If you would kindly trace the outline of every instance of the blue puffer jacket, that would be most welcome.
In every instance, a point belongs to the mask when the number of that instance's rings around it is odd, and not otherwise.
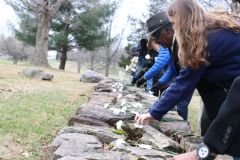
[[[172,77],[175,77],[177,73],[175,69],[174,64],[171,58],[171,56],[168,49],[167,49],[160,47],[160,50],[157,58],[153,66],[144,74],[144,78],[148,80],[156,76],[158,76],[165,67],[168,66],[168,68],[166,72],[159,80],[159,82],[161,85],[165,85],[166,84],[174,78]]]

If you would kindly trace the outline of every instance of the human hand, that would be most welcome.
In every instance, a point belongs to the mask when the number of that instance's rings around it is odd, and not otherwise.
[[[195,149],[194,151],[182,154],[174,156],[173,158],[169,159],[170,160],[198,160],[197,153]]]
[[[136,86],[139,87],[145,83],[146,79],[143,77],[142,77],[136,81]]]
[[[135,120],[138,125],[141,125],[150,124],[150,123],[153,119],[153,117],[149,114],[151,113],[146,113],[148,114],[138,114],[135,116]]]
[[[152,92],[158,91],[161,87],[161,86],[158,82],[154,84],[151,89]]]

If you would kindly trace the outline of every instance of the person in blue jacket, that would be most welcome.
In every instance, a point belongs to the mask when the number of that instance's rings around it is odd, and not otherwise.
[[[207,111],[211,119],[211,123],[204,137],[204,143],[199,146],[197,150],[176,156],[175,155],[174,160],[194,160],[207,158],[211,155],[208,153],[227,154],[237,157],[240,157],[240,108],[240,42],[240,17],[229,13],[213,12],[206,12],[199,6],[195,0],[177,0],[170,5],[168,11],[168,15],[175,31],[179,48],[178,53],[179,61],[181,68],[180,73],[175,80],[166,91],[164,95],[152,106],[147,114],[136,115],[135,119],[138,124],[143,124],[148,123],[153,119],[160,120],[164,114],[196,88],[199,90]],[[166,40],[162,39],[167,31],[163,29],[158,32],[159,33],[151,36],[158,38],[161,44],[165,44]],[[212,102],[219,102],[223,102],[217,105]],[[212,99],[207,99],[209,95]],[[159,21],[168,21],[165,19]],[[209,83],[214,84],[208,86]],[[221,99],[217,98],[221,95]],[[208,103],[213,105],[208,105]]]
[[[171,81],[176,75],[177,73],[175,69],[174,65],[169,52],[167,48],[164,48],[160,46],[160,45],[156,43],[154,38],[152,37],[149,38],[149,43],[148,48],[151,49],[155,50],[160,53],[158,55],[158,56],[155,61],[154,65],[145,73],[143,77],[142,76],[143,81],[148,80],[159,75],[158,81],[155,82],[154,85],[151,90],[155,93],[155,92],[159,93],[159,89],[161,90],[161,94],[163,92]],[[141,85],[141,80],[138,80],[137,86]],[[160,94],[155,94],[155,96],[158,96]]]
[[[155,96],[158,96],[159,90],[160,89],[162,89],[163,92],[166,89],[177,74],[174,64],[169,51],[167,48],[160,47],[160,45],[155,42],[152,42],[152,47],[159,51],[158,57],[157,58],[153,66],[144,74],[142,78],[141,78],[136,82],[137,86],[139,86],[144,83],[144,82],[149,80],[158,75],[167,67],[167,69],[165,73],[161,75],[161,76],[157,82],[153,85],[152,90],[153,91]],[[188,118],[188,106],[191,100],[192,94],[191,92],[188,97],[187,95],[186,98],[177,105],[176,106],[177,111],[179,115],[184,119],[182,120],[187,120]],[[150,38],[150,42],[151,40],[151,36]]]

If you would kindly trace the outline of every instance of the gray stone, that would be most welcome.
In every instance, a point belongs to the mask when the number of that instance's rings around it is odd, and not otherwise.
[[[78,126],[83,124],[87,125],[100,126],[110,126],[106,123],[93,118],[83,117],[80,115],[76,115],[72,117],[71,117],[69,121],[68,120],[68,125],[71,126]]]
[[[143,129],[145,132],[143,136],[141,141],[146,144],[153,145],[155,147],[160,149],[167,150],[174,152],[179,153],[183,152],[183,148],[181,147],[179,143],[178,143],[172,139],[168,137],[164,134],[154,128],[150,126],[147,125],[143,127]]]
[[[111,126],[114,126],[116,122],[120,121],[118,120],[124,120],[122,121],[129,120],[133,120],[135,116],[134,114],[125,114],[121,113],[118,115],[114,115],[112,110],[104,108],[104,106],[103,105],[99,105],[87,103],[82,107],[79,108],[76,114],[82,117],[93,119],[104,122]]]
[[[132,155],[128,153],[120,152],[103,151],[95,151],[97,152],[92,152],[82,153],[81,155],[77,156],[66,156],[57,160],[144,160],[136,156]]]
[[[42,80],[52,81],[54,77],[53,75],[45,73],[43,73],[41,79]]]
[[[47,80],[51,81],[52,80],[54,76],[51,74],[44,73],[43,70],[29,68],[25,68],[24,70],[23,68],[23,75],[30,78],[35,78],[43,80]]]
[[[98,73],[91,70],[88,70],[84,72],[80,78],[81,83],[82,82],[91,83],[97,83],[104,79],[104,76]]]
[[[186,121],[174,121],[172,122],[159,122],[157,123],[160,130],[162,132],[166,135],[170,137],[173,135],[191,135],[192,133],[191,128],[188,122]]]
[[[160,159],[162,160],[167,158],[171,158],[172,156],[172,155],[166,152],[158,150],[152,149],[146,149],[138,147],[127,146],[125,147],[115,147],[111,150],[114,151],[120,151],[130,153],[139,157],[144,158],[142,159],[147,159],[151,158],[156,159],[158,158],[160,160]]]
[[[167,114],[164,115],[161,120],[163,122],[168,122],[173,121],[171,122],[176,121],[183,121],[183,118],[181,116],[180,117],[176,111],[168,111]]]
[[[60,134],[73,133],[78,133],[92,135],[96,137],[103,143],[108,144],[112,142],[123,137],[120,135],[118,135],[112,132],[113,129],[108,127],[91,126],[85,125],[80,125],[78,126],[66,127],[62,129],[59,133],[60,136]]]
[[[104,105],[106,103],[116,104],[117,100],[117,94],[109,93],[104,93],[106,92],[101,93],[97,92],[98,93],[95,93],[90,96],[89,103],[96,104]]]
[[[50,149],[50,154],[52,155],[51,159],[54,160],[56,160],[60,158],[68,155],[73,156],[81,156],[82,153],[91,151],[98,150],[102,148],[102,144],[96,137],[89,135],[82,134],[76,133],[68,133],[66,134],[62,134],[56,137],[49,147]]]
[[[204,141],[203,140],[201,137],[197,136],[190,136],[186,137],[182,138],[182,139],[180,143],[182,147],[183,147],[186,152],[189,152],[194,150],[197,149],[197,148],[199,145],[200,144]]]

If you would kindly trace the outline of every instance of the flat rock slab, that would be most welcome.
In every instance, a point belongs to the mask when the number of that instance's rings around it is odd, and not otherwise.
[[[51,158],[52,160],[56,160],[60,158],[68,155],[73,156],[81,156],[82,154],[82,153],[91,151],[98,150],[102,148],[102,143],[94,136],[84,134],[76,133],[65,133],[67,134],[62,134],[56,137],[50,146],[50,152],[52,156]]]
[[[126,146],[124,147],[115,147],[111,150],[116,151],[120,151],[133,154],[134,155],[135,155],[144,159],[149,159],[153,158],[157,159],[161,160],[159,159],[163,160],[167,158],[171,158],[172,156],[172,155],[166,152],[161,151],[153,149],[146,149],[138,147]]]
[[[132,155],[128,153],[120,152],[103,151],[95,151],[97,152],[92,152],[82,153],[81,155],[77,156],[66,156],[59,159],[57,160],[144,160],[136,156]]]
[[[25,68],[24,70],[23,68],[23,75],[30,78],[35,78],[43,80],[52,81],[52,79],[55,77],[51,74],[44,73],[44,71],[42,70],[29,68]]]
[[[194,150],[198,148],[197,147],[203,142],[203,139],[201,137],[197,136],[188,136],[190,137],[186,137],[182,138],[182,139],[180,143],[182,147],[183,147],[186,152],[189,152]]]
[[[192,133],[191,128],[188,122],[186,121],[177,121],[173,122],[162,122],[158,123],[159,127],[161,131],[162,132],[168,136],[171,137],[173,135],[191,135]]]
[[[98,83],[94,88],[95,91],[98,92],[113,92],[114,87],[113,89],[114,82],[115,84],[117,81],[113,79],[108,79],[110,78],[106,79],[105,79]]]
[[[118,115],[113,114],[113,111],[109,109],[104,108],[104,106],[103,105],[99,105],[88,103],[81,107],[79,108],[76,114],[81,117],[89,118],[92,119],[107,123],[108,125],[112,126],[116,125],[114,124],[120,120],[124,120],[122,121],[129,120],[133,120],[135,116],[134,114],[125,114],[121,113]],[[73,119],[72,121],[74,121]]]
[[[180,117],[176,111],[168,111],[166,115],[163,116],[161,121],[164,122],[168,122],[173,121],[171,122],[179,121],[183,121],[183,118],[181,116]]]
[[[103,105],[106,103],[108,103],[115,104],[117,101],[117,94],[107,93],[109,94],[107,94],[103,92],[104,94],[98,92],[96,93],[91,95],[89,101],[89,103]]]
[[[80,126],[84,124],[86,125],[99,126],[110,126],[107,123],[100,121],[94,118],[84,117],[80,115],[76,115],[72,117],[71,118],[68,122],[68,125],[71,126]]]
[[[179,153],[183,152],[183,148],[181,147],[179,143],[178,143],[172,139],[168,137],[164,134],[160,132],[154,128],[150,126],[147,125],[143,127],[143,129],[145,132],[142,138],[142,141],[143,143],[153,145],[153,146],[158,148],[159,149],[168,151],[167,150],[174,152]]]
[[[122,138],[122,136],[117,134],[113,133],[113,128],[105,127],[94,126],[84,125],[79,125],[78,127],[74,126],[70,127],[66,127],[60,130],[59,135],[69,133],[78,133],[92,135],[96,137],[103,143],[107,144],[111,143],[111,142],[116,140]]]

